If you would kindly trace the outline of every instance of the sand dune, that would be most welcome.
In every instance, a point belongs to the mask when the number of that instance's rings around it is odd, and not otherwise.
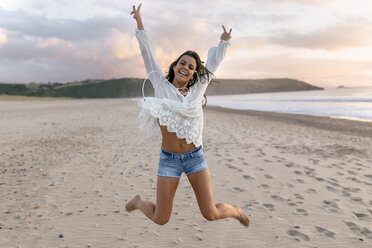
[[[205,108],[204,149],[211,173],[215,200],[239,205],[250,215],[251,225],[248,229],[244,228],[234,219],[211,222],[204,220],[199,211],[192,189],[185,176],[181,178],[174,202],[172,218],[166,226],[157,226],[137,211],[130,213],[125,212],[124,204],[138,192],[146,199],[155,199],[156,173],[160,147],[153,146],[139,130],[136,121],[139,109],[136,102],[129,99],[111,100],[85,100],[0,102],[0,243],[1,247],[207,247],[372,247],[372,123],[349,121],[336,119],[245,111],[231,111],[213,107]]]

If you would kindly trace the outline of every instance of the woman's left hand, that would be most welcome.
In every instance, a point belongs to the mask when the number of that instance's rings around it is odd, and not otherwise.
[[[223,40],[227,41],[232,38],[231,34],[232,30],[231,27],[228,33],[223,25],[222,24],[223,31],[224,31],[221,35],[220,39]]]

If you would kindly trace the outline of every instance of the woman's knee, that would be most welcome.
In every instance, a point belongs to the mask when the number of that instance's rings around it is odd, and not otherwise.
[[[152,220],[157,224],[160,225],[164,225],[169,222],[170,218],[171,217],[156,217]]]
[[[203,217],[209,221],[213,221],[217,219],[218,219],[218,217],[216,211],[210,210],[203,210],[201,211],[203,216]]]

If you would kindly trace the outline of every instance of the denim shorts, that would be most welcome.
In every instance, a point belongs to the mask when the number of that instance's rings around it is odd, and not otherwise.
[[[208,168],[202,147],[202,145],[194,150],[189,152],[180,154],[178,153],[173,153],[166,151],[162,148],[161,149],[158,171],[157,175],[164,177],[173,177],[180,178],[183,171],[187,175],[200,171],[204,170]]]

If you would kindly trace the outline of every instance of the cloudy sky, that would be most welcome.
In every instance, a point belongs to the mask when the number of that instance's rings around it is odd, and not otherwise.
[[[159,64],[166,71],[167,67],[178,55],[186,50],[196,50],[204,59],[209,48],[217,44],[222,31],[221,24],[233,28],[231,44],[226,57],[216,74],[217,78],[280,78],[287,77],[299,79],[322,87],[333,87],[341,84],[347,86],[372,86],[372,0],[256,0],[194,0],[182,1],[160,0],[104,0],[0,0],[0,82],[67,82],[95,78],[105,79],[127,77],[145,77],[145,72],[137,42],[134,36],[135,20],[129,15],[133,4],[143,3],[142,16],[145,27],[155,43]]]

